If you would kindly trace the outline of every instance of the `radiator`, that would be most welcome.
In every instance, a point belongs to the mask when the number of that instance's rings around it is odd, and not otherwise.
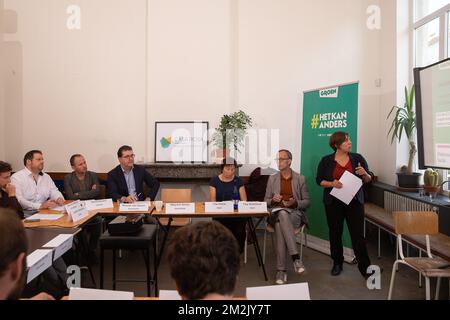
[[[394,211],[435,211],[437,210],[435,206],[422,202],[415,200],[387,191],[384,191],[384,207],[387,212],[391,213]]]

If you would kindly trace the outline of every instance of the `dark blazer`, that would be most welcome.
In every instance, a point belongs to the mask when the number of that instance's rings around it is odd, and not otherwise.
[[[333,172],[335,168],[337,163],[334,159],[335,157],[335,152],[333,154],[323,157],[318,166],[316,178],[316,182],[319,186],[322,181],[333,181]],[[374,177],[374,174],[369,170],[367,162],[362,155],[355,153],[350,153],[349,156],[352,164],[353,170],[353,174],[355,174],[355,169],[358,165],[359,162],[361,165],[372,178]],[[323,201],[325,205],[329,205],[333,203],[334,197],[329,194],[333,188],[324,188],[323,197]],[[362,204],[364,203],[364,191],[362,187],[354,197]]]
[[[135,182],[136,188],[136,192],[139,196],[140,193],[139,200],[141,201],[145,200],[146,196],[144,193],[144,181],[150,190],[149,196],[151,200],[155,200],[155,198],[158,192],[160,184],[159,181],[146,171],[145,167],[138,165],[134,165],[133,171]],[[123,197],[128,197],[129,193],[124,174],[120,165],[119,165],[109,172],[107,180],[108,196],[112,198],[114,202]]]

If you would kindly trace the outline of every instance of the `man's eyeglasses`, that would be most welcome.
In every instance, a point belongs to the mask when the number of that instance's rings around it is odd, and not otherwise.
[[[122,156],[122,158],[128,159],[133,158],[135,158],[135,154],[131,154],[131,155]]]

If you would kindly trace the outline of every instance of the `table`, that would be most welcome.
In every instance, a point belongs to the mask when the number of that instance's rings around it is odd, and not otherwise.
[[[265,268],[256,234],[256,229],[251,218],[263,218],[268,216],[269,212],[245,213],[232,212],[226,213],[211,213],[205,212],[205,203],[195,203],[195,213],[185,213],[169,214],[165,213],[165,209],[159,212],[151,208],[152,217],[155,217],[164,232],[164,235],[158,256],[157,267],[159,267],[170,228],[173,218],[247,218],[247,221],[253,241],[254,246],[259,266],[261,266],[264,274],[265,281],[268,281],[268,279]],[[161,218],[168,218],[168,222],[165,227],[160,221]]]

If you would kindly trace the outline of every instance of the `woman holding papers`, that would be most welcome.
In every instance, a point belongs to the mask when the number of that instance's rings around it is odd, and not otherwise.
[[[334,150],[333,154],[323,157],[318,166],[316,180],[317,184],[324,188],[323,198],[329,231],[331,254],[334,264],[330,274],[337,277],[342,271],[342,266],[344,260],[342,238],[344,220],[346,220],[350,234],[354,251],[358,264],[358,269],[363,276],[367,278],[367,268],[371,265],[367,250],[364,235],[364,192],[362,186],[356,193],[348,205],[330,194],[334,188],[339,189],[348,188],[349,192],[356,189],[349,185],[344,185],[339,181],[346,171],[356,176],[362,180],[362,184],[368,183],[372,181],[373,174],[369,170],[368,165],[364,157],[356,153],[351,153],[352,143],[347,132],[336,132],[330,138],[329,143],[330,147]]]
[[[221,174],[210,179],[210,202],[219,202],[236,200],[247,201],[247,197],[244,185],[241,179],[235,175],[237,164],[235,159],[228,157],[223,160],[221,167]],[[246,224],[247,220],[244,218],[221,218],[219,219],[214,219],[221,223],[230,230],[237,240],[239,245],[240,253],[244,253],[244,249],[246,234]]]

